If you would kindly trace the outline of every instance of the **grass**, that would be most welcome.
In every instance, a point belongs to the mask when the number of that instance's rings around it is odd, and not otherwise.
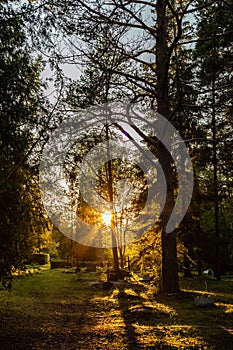
[[[74,274],[62,273],[62,269],[44,270],[39,274],[21,277],[14,282],[14,289],[10,293],[4,290],[0,290],[0,320],[1,324],[0,341],[0,349],[23,350],[62,349],[66,350],[129,349],[135,350],[140,349],[187,349],[229,350],[233,348],[233,278],[224,278],[220,281],[211,280],[207,277],[188,279],[180,279],[182,291],[178,296],[170,296],[154,295],[153,289],[147,285],[133,284],[123,285],[111,291],[103,291],[102,285],[93,285],[90,281],[100,277],[93,274],[84,273]],[[212,295],[215,300],[215,306],[211,308],[197,308],[194,304],[194,297],[202,294]]]

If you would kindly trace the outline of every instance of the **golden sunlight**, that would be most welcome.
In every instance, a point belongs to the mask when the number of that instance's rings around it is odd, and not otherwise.
[[[106,212],[102,214],[102,218],[105,226],[109,226],[111,222],[111,218],[112,216],[111,212],[107,211]]]

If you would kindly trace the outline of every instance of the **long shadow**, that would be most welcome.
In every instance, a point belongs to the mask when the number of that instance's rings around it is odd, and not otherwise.
[[[136,287],[136,288],[129,284],[128,286],[118,286],[119,293],[114,295],[118,302],[116,307],[120,310],[124,325],[124,332],[121,337],[124,338],[124,349],[133,350],[143,349],[152,350],[160,350],[164,349],[169,350],[177,350],[177,348],[164,343],[160,340],[156,340],[152,343],[146,340],[146,343],[143,343],[140,333],[140,326],[149,326],[153,328],[156,327],[161,320],[161,316],[164,320],[164,318],[169,321],[170,317],[167,311],[158,310],[152,306],[148,306],[148,297],[142,297],[141,292],[147,292],[147,287],[140,285]],[[133,289],[130,293],[127,289]]]
[[[172,336],[177,337],[177,341],[184,341],[181,348],[190,350],[205,349],[228,350],[233,350],[233,282],[225,289],[226,293],[216,286],[215,281],[215,290],[209,286],[215,293],[215,301],[217,305],[213,307],[199,308],[194,304],[194,298],[202,293],[193,291],[183,291],[179,294],[175,296],[166,296],[162,295],[154,296],[151,301],[154,306],[149,306],[148,299],[144,300],[139,293],[135,295],[128,294],[124,289],[120,290],[117,296],[118,303],[125,326],[126,341],[128,350],[142,349],[177,349],[179,348]],[[151,338],[144,347],[140,341],[138,330],[135,324],[139,326],[149,326],[150,328],[146,335],[151,334]],[[168,337],[172,340],[172,345],[167,344]],[[156,303],[159,303],[160,308],[156,309]],[[172,310],[170,316],[168,310]]]
[[[138,294],[135,298],[135,299],[124,292],[124,290],[120,290],[117,296],[118,300],[118,303],[125,326],[126,342],[128,350],[140,349],[141,347],[139,341],[138,343],[137,334],[135,328],[133,324],[134,322],[135,324],[135,318],[130,310],[133,304],[137,303],[141,300]]]
[[[118,300],[119,307],[125,324],[125,330],[127,341],[127,349],[130,350],[144,349],[151,350],[157,350],[161,349],[171,350],[175,348],[168,345],[164,345],[160,342],[156,342],[156,344],[152,345],[143,345],[140,341],[140,337],[134,324],[143,325],[158,326],[158,317],[156,317],[156,313],[154,308],[145,305],[145,300],[140,294],[142,290],[138,291],[134,290],[134,295],[126,293],[124,289],[120,289],[120,290],[117,296]],[[144,290],[147,288],[143,288]]]
[[[132,288],[132,293],[126,289],[131,289],[130,283],[127,288],[119,286],[119,291],[114,297],[118,302],[114,304],[116,310],[119,310],[124,324],[124,331],[120,336],[126,349],[130,350],[145,349],[149,350],[156,349],[178,349],[177,346],[168,345],[165,336],[172,337],[174,332],[170,327],[174,326],[182,333],[182,326],[185,334],[180,334],[180,338],[195,338],[203,340],[207,344],[205,349],[228,350],[233,350],[233,336],[232,332],[233,318],[233,281],[225,281],[219,284],[215,281],[212,286],[209,281],[209,289],[215,293],[216,308],[197,308],[194,304],[194,297],[199,294],[193,290],[186,290],[175,296],[164,296],[160,295],[152,297],[152,304],[148,298],[143,296],[142,291]],[[1,328],[0,333],[0,349],[7,350],[19,350],[66,349],[70,350],[79,349],[111,349],[103,344],[103,340],[107,340],[111,346],[114,335],[115,330],[108,332],[96,330],[98,307],[104,307],[104,302],[99,304],[92,300],[94,296],[101,297],[103,289],[91,289],[84,283],[78,289],[74,284],[75,292],[79,296],[76,300],[73,294],[65,291],[63,301],[60,295],[50,303],[46,304],[45,299],[41,300],[39,293],[36,299],[39,309],[44,310],[48,308],[46,314],[48,318],[39,311],[37,315],[37,305],[34,306],[35,314],[12,307],[9,301],[9,310],[5,309],[0,315]],[[148,345],[143,345],[143,341],[140,337],[140,326],[148,326],[146,335],[142,330],[143,336],[148,336]],[[183,344],[183,349],[195,350],[201,349],[201,345],[194,345],[190,343],[190,347]],[[166,307],[174,311],[170,316]],[[102,309],[103,318],[108,311]],[[227,304],[232,306],[227,309]],[[185,332],[186,326],[189,331]]]
[[[191,331],[190,336],[201,338],[205,342],[208,349],[225,350],[233,350],[233,293],[232,295],[233,287],[233,282],[230,282],[229,292],[227,295],[221,290],[221,286],[218,288],[213,288],[215,302],[216,304],[211,307],[197,307],[194,302],[194,298],[202,294],[202,292],[196,292],[193,290],[183,290],[178,296],[156,296],[155,300],[166,305],[174,309],[179,325],[190,326],[193,331]],[[227,304],[232,305],[231,310],[227,312]],[[189,349],[197,349],[194,347],[190,347]],[[229,284],[226,280],[226,285]],[[215,280],[215,287],[217,282]]]

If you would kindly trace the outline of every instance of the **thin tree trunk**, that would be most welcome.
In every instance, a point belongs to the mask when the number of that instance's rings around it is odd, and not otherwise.
[[[117,243],[115,235],[115,216],[113,211],[112,209],[111,214],[112,214],[111,219],[112,243],[112,250],[113,254],[114,270],[117,275],[119,271],[119,265],[118,252]],[[112,166],[111,160],[109,160],[107,164],[107,176],[108,190],[109,200],[112,204],[113,202],[113,193]],[[106,139],[109,140],[109,134],[108,129],[109,127],[106,123]],[[107,152],[109,153],[109,148],[108,146]],[[109,155],[108,153],[108,158],[110,158]]]
[[[123,247],[119,247],[120,262],[120,268],[123,269],[124,269],[124,256]]]
[[[184,277],[187,278],[191,278],[192,276],[191,266],[191,262],[188,256],[185,253],[184,260]],[[190,248],[188,251],[189,255],[190,253]]]

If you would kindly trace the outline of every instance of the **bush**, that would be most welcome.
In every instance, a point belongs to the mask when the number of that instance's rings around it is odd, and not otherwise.
[[[46,253],[35,253],[33,254],[32,255],[32,256],[30,260],[30,264],[34,264],[45,265],[49,263],[50,261],[50,255]]]

